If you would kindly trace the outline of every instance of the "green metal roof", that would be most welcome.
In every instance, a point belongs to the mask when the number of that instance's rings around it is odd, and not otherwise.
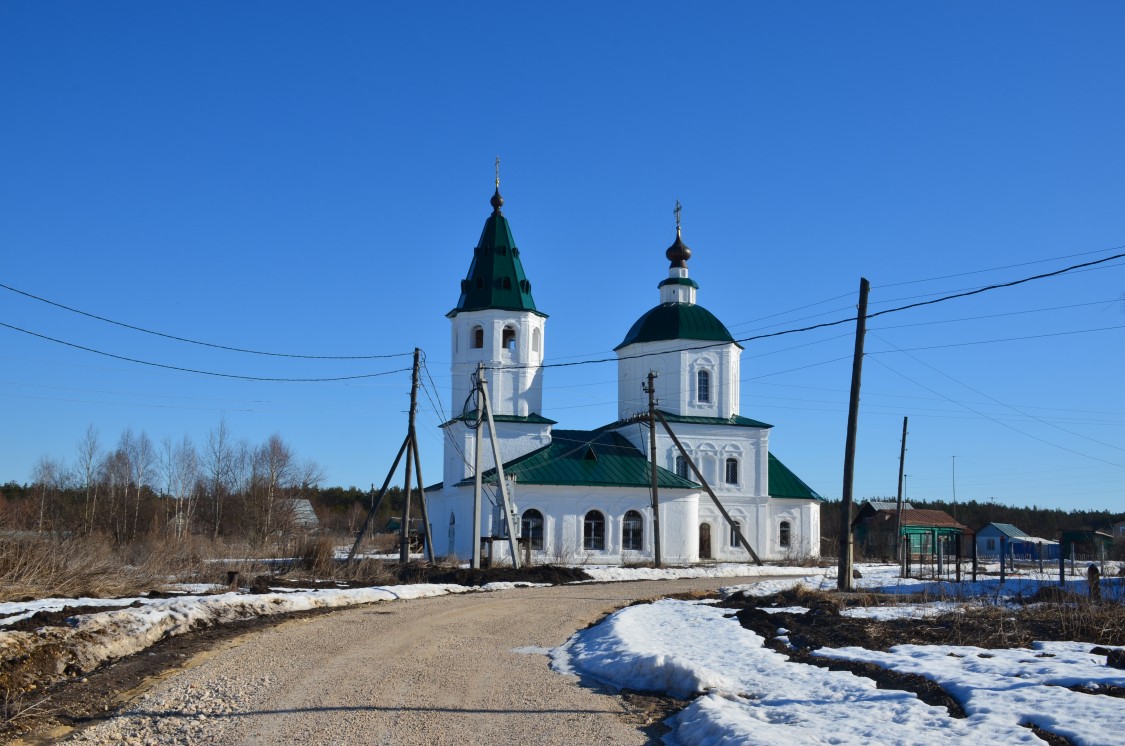
[[[1005,536],[1013,538],[1031,538],[1028,534],[1012,524],[991,522],[979,531],[977,535],[985,535],[989,527],[995,527],[998,533],[1004,534]]]
[[[463,311],[497,309],[533,312],[541,316],[547,316],[537,310],[531,292],[531,286],[525,275],[508,222],[497,206],[486,221],[466,277],[461,283],[461,293],[456,306],[446,316],[452,317]]]
[[[807,499],[823,500],[824,499],[800,479],[771,453],[768,456],[768,475],[769,497],[774,498]]]
[[[552,433],[552,444],[504,464],[505,475],[514,475],[522,484],[625,487],[650,487],[650,465],[645,455],[618,433],[603,431],[557,430]],[[699,485],[668,470],[657,467],[658,488],[698,489]],[[494,483],[496,478],[495,468],[481,474],[484,481]],[[473,480],[465,479],[459,485],[471,484]]]
[[[624,339],[614,350],[618,350],[633,343],[684,339],[724,342],[734,342],[733,338],[724,325],[710,312],[698,304],[680,303],[663,303],[653,308],[640,317],[629,330]]]
[[[768,429],[773,427],[772,425],[735,414],[729,418],[690,416],[678,415],[660,410],[665,419],[670,423],[717,425],[760,428]]]
[[[664,280],[658,284],[658,288],[670,285],[679,285],[686,286],[698,289],[698,284],[693,279],[684,277],[678,277],[674,278],[669,278]]]
[[[536,413],[524,416],[516,415],[494,414],[493,418],[495,422],[553,425],[557,422]],[[455,417],[439,426],[444,427],[458,421],[466,421],[475,422],[477,418],[477,414],[476,409]]]

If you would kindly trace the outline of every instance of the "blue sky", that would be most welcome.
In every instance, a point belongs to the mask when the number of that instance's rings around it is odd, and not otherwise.
[[[701,302],[741,337],[848,317],[861,275],[872,281],[871,312],[1125,252],[1125,150],[1122,146],[1125,6],[1118,3],[856,3],[570,4],[548,8],[526,4],[54,3],[8,2],[0,6],[0,283],[74,308],[164,333],[233,347],[311,355],[376,355],[424,350],[445,413],[423,402],[420,424],[427,482],[439,478],[439,419],[448,412],[449,311],[489,208],[495,155],[501,155],[505,207],[539,308],[549,314],[545,351],[552,362],[604,357],[657,298],[678,198]],[[858,498],[894,494],[902,416],[910,416],[907,497],[949,498],[955,460],[957,498],[1043,506],[1120,509],[1125,503],[1125,262],[871,320],[854,489]],[[200,443],[223,416],[236,436],[258,443],[275,432],[326,469],[328,485],[380,482],[405,431],[408,373],[337,383],[250,382],[183,373],[115,360],[0,327],[1,480],[26,481],[41,455],[73,461],[75,443],[92,422],[110,446],[125,428]],[[840,496],[853,329],[844,326],[747,344],[742,365],[742,414],[772,423],[771,450],[825,497]],[[260,377],[328,378],[402,369],[409,358],[350,361],[283,360],[203,348],[115,327],[0,289],[0,322],[75,344],[166,365]],[[546,370],[545,414],[569,428],[598,427],[616,416],[615,364]]]

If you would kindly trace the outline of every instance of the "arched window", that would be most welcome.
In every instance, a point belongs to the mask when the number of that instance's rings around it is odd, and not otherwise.
[[[540,511],[533,509],[524,511],[521,522],[521,537],[529,542],[531,550],[542,550],[544,547],[543,534],[543,516]]]
[[[533,330],[532,341],[532,351],[537,354],[540,350],[541,340],[541,331],[537,328]]]
[[[502,335],[502,348],[513,352],[516,348],[516,329],[512,326],[505,326]]]
[[[477,349],[481,349],[484,345],[484,331],[482,326],[475,326],[472,330],[472,348]]]
[[[739,464],[736,458],[731,457],[726,459],[725,464],[725,481],[729,484],[738,484],[739,480]]]
[[[593,551],[605,551],[605,521],[604,516],[600,511],[592,510],[587,513],[584,518],[583,549]]]
[[[710,390],[711,379],[710,372],[706,370],[701,370],[697,372],[697,400],[701,403],[709,403],[711,400],[711,394]]]
[[[730,533],[730,547],[739,547],[741,543],[740,542],[738,536],[741,531],[741,523],[738,521],[734,521]]]
[[[675,461],[675,473],[680,477],[686,479],[688,478],[688,467],[685,459],[681,456],[676,456]]]
[[[511,281],[509,277],[504,277],[502,283],[502,289],[507,290],[511,290]]]
[[[639,550],[643,549],[643,519],[640,513],[631,509],[625,513],[622,525],[622,550]]]
[[[790,523],[787,521],[782,521],[779,526],[779,547],[786,548],[790,547],[791,532]]]

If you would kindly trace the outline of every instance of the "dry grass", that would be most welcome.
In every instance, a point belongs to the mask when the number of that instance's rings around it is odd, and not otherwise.
[[[107,538],[96,536],[73,538],[40,537],[0,539],[0,600],[13,600],[34,597],[64,596],[99,596],[127,594],[165,582],[167,575],[183,568],[183,558],[163,547],[134,547],[126,554],[116,550]]]

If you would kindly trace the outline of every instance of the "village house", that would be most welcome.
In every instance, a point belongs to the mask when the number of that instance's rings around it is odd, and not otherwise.
[[[547,315],[537,307],[506,217],[498,183],[492,205],[455,305],[447,314],[451,325],[453,419],[444,424],[444,481],[427,489],[436,554],[469,557],[476,541],[489,543],[495,560],[507,556],[505,525],[487,424],[479,424],[474,402],[475,376],[483,364],[504,476],[513,496],[520,534],[534,561],[586,561],[615,564],[654,559],[648,426],[635,416],[648,411],[647,395],[642,389],[652,370],[659,409],[741,532],[762,559],[796,559],[819,555],[820,496],[769,451],[770,425],[739,413],[740,354],[743,350],[720,320],[697,302],[698,284],[689,276],[688,261],[693,252],[684,244],[678,225],[674,244],[664,252],[670,268],[658,285],[659,302],[627,327],[617,347],[618,419],[593,430],[562,429],[543,415]],[[668,435],[658,426],[656,444],[662,559],[674,563],[750,559]],[[478,436],[484,441],[482,473],[489,492],[480,514],[481,536],[473,536],[474,453]]]

